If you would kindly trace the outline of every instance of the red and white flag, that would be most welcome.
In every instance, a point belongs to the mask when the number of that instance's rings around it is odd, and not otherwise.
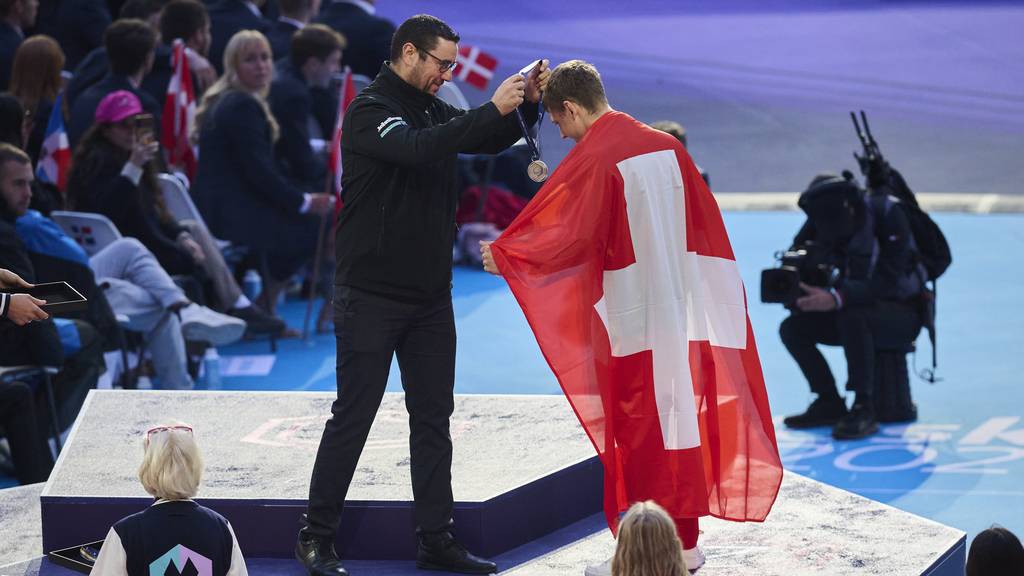
[[[56,97],[47,126],[39,154],[39,158],[36,171],[36,177],[39,181],[52,184],[61,192],[65,191],[72,157],[64,121],[63,110],[63,102],[64,92],[62,91]]]
[[[635,502],[653,498],[676,519],[710,515],[736,521],[764,521],[777,495],[783,474],[762,373],[747,311],[745,292],[718,206],[684,148],[673,137],[655,131],[620,112],[609,112],[599,119],[563,161],[538,194],[492,246],[495,261],[523,309],[543,353],[602,460],[605,472],[605,512],[610,527],[616,531],[619,514]]]
[[[457,59],[457,66],[455,72],[455,78],[484,91],[493,76],[498,62],[493,56],[481,51],[477,46],[460,45]]]
[[[340,210],[342,205],[341,198],[341,183],[343,171],[341,149],[342,128],[345,112],[356,96],[356,92],[351,70],[347,65],[343,73],[344,77],[341,85],[338,99],[339,103],[329,157],[329,169],[332,173],[333,191],[337,200],[335,204],[335,216]]]
[[[196,155],[189,138],[196,110],[195,98],[185,45],[181,39],[176,39],[173,46],[172,59],[173,74],[168,86],[162,117],[161,136],[161,143],[169,155],[169,164],[183,170],[190,179],[194,177],[197,163]]]

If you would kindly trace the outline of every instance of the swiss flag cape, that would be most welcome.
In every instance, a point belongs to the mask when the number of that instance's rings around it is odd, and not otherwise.
[[[336,121],[332,137],[328,166],[332,177],[333,193],[337,200],[335,207],[335,219],[342,208],[341,195],[342,168],[341,145],[343,119],[348,107],[357,95],[350,68],[346,66],[344,70],[342,82],[339,91],[338,99],[339,105],[337,110]]]
[[[178,39],[173,43],[172,60],[173,74],[168,85],[162,116],[161,137],[161,144],[168,152],[168,160],[170,164],[183,170],[190,179],[194,178],[197,165],[197,159],[189,139],[189,135],[193,124],[196,111],[195,98],[185,45],[182,40]]]
[[[746,310],[745,294],[718,207],[684,148],[672,137],[649,128],[620,112],[608,112],[596,121],[532,201],[492,246],[495,261],[524,311],[544,355],[599,454],[605,470],[605,514],[614,533],[619,515],[633,502],[653,498],[676,519],[709,515],[736,521],[763,521],[772,507],[781,482],[782,471],[760,364]]]

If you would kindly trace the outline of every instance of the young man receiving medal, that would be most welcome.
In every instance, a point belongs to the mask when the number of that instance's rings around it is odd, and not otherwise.
[[[333,546],[349,485],[386,387],[392,357],[397,354],[410,422],[411,473],[414,498],[414,516],[419,543],[417,565],[424,568],[485,575],[497,571],[495,564],[470,554],[452,535],[453,494],[451,484],[452,445],[448,423],[454,407],[453,393],[456,340],[451,294],[452,247],[456,232],[456,160],[459,153],[499,153],[522,137],[519,121],[513,111],[521,111],[524,122],[532,125],[538,117],[538,104],[550,73],[545,60],[526,78],[518,74],[504,80],[488,103],[468,111],[456,109],[436,97],[437,90],[452,77],[457,57],[459,36],[444,22],[430,15],[416,15],[404,22],[394,33],[390,55],[374,81],[349,105],[342,124],[343,200],[336,237],[336,271],[334,299],[338,396],[320,442],[310,487],[309,504],[295,554],[311,576],[347,576]]]

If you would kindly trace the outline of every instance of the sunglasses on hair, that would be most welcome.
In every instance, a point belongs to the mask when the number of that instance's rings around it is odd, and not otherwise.
[[[146,435],[147,441],[152,435],[168,431],[182,431],[190,434],[194,433],[192,427],[183,425],[177,425],[173,426],[158,426],[147,430]]]

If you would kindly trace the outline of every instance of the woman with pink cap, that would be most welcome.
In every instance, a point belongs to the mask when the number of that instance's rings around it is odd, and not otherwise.
[[[119,90],[105,96],[95,111],[95,123],[86,133],[77,147],[68,181],[68,202],[74,210],[100,213],[109,217],[123,235],[137,238],[150,250],[168,273],[209,278],[213,286],[218,307],[246,323],[248,333],[279,333],[284,327],[283,322],[266,314],[256,307],[244,296],[209,232],[204,226],[192,220],[176,221],[168,212],[157,182],[157,165],[163,161],[158,154],[159,148],[139,99],[131,92]]]

